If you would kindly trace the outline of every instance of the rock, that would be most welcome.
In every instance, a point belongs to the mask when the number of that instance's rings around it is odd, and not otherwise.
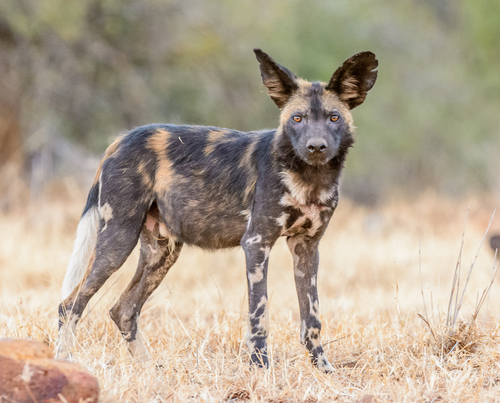
[[[43,343],[27,340],[0,340],[0,396],[7,401],[13,401],[21,403],[27,402],[50,403],[60,402],[77,403],[83,401],[89,403],[98,402],[99,390],[97,379],[82,366],[65,361],[52,359],[52,353]]]
[[[14,339],[0,339],[0,356],[23,360],[39,358],[53,358],[53,355],[48,346],[36,340]]]

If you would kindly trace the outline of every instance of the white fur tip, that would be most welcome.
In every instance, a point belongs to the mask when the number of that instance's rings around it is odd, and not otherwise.
[[[76,238],[62,287],[61,294],[61,299],[65,300],[79,284],[83,277],[89,263],[97,241],[97,236],[99,224],[99,215],[97,207],[92,207],[82,217],[78,225]]]

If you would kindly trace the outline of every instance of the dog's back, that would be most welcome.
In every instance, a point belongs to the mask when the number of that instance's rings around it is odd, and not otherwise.
[[[251,132],[242,132],[214,127],[163,125],[148,125],[136,129],[123,138],[111,158],[103,163],[101,186],[109,188],[122,188],[128,182],[132,182],[131,191],[137,192],[137,196],[127,197],[127,203],[146,197],[156,200],[163,223],[168,230],[169,236],[185,243],[208,249],[215,249],[238,246],[246,228],[250,211],[250,203],[254,195],[259,169],[263,175],[271,169],[270,146],[275,130]]]

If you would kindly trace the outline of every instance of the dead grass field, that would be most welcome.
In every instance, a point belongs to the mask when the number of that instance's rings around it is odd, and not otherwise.
[[[138,254],[134,253],[123,269],[113,276],[91,302],[79,327],[77,359],[99,378],[102,402],[226,401],[279,402],[354,401],[371,394],[379,401],[405,402],[468,401],[500,401],[500,352],[498,335],[500,324],[500,278],[491,288],[488,313],[484,302],[476,324],[471,321],[478,298],[489,283],[494,265],[493,256],[487,245],[483,245],[471,276],[456,326],[448,329],[445,324],[452,281],[460,249],[465,218],[469,207],[462,257],[461,288],[480,244],[495,206],[492,201],[479,198],[455,201],[428,194],[410,202],[393,202],[376,210],[369,211],[342,200],[321,245],[319,288],[325,350],[336,371],[326,376],[311,366],[306,352],[299,342],[299,320],[290,255],[283,239],[272,250],[269,274],[270,315],[271,322],[269,344],[272,365],[268,371],[251,369],[244,342],[247,309],[244,253],[239,249],[210,253],[186,247],[177,263],[143,309],[141,331],[154,358],[150,364],[134,364],[107,313],[133,274]],[[86,196],[82,192],[74,200],[46,195],[26,209],[0,216],[0,337],[39,339],[54,349],[59,291],[71,250],[77,222]],[[491,232],[500,230],[499,216],[493,220]],[[427,305],[424,311],[422,291]],[[428,324],[417,315],[427,317]]]

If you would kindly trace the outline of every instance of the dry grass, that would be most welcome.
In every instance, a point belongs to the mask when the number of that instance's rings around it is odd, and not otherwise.
[[[209,253],[186,247],[178,262],[142,311],[141,329],[155,360],[149,364],[134,364],[107,313],[132,275],[137,257],[136,252],[120,272],[114,275],[92,301],[79,328],[77,359],[98,376],[102,389],[101,402],[200,401],[258,401],[277,402],[356,401],[364,396],[366,401],[496,401],[500,395],[500,354],[498,339],[500,295],[498,284],[493,284],[488,303],[490,311],[486,314],[486,301],[475,323],[471,320],[478,300],[492,278],[493,256],[486,248],[480,252],[455,326],[445,327],[451,286],[460,246],[467,206],[471,205],[462,254],[462,286],[495,206],[482,200],[452,201],[426,195],[412,202],[394,202],[376,211],[368,211],[342,201],[322,242],[319,284],[325,349],[336,370],[334,374],[324,375],[311,366],[305,350],[299,343],[298,310],[289,253],[283,240],[279,241],[271,254],[269,281],[271,328],[269,343],[272,365],[268,372],[249,368],[244,339],[246,328],[246,289],[243,252],[239,250]],[[28,209],[0,216],[0,337],[36,338],[53,347],[56,333],[58,295],[85,195],[81,194],[77,203],[46,195]],[[493,231],[500,228],[498,217],[492,224]],[[422,293],[427,304],[424,311]]]

